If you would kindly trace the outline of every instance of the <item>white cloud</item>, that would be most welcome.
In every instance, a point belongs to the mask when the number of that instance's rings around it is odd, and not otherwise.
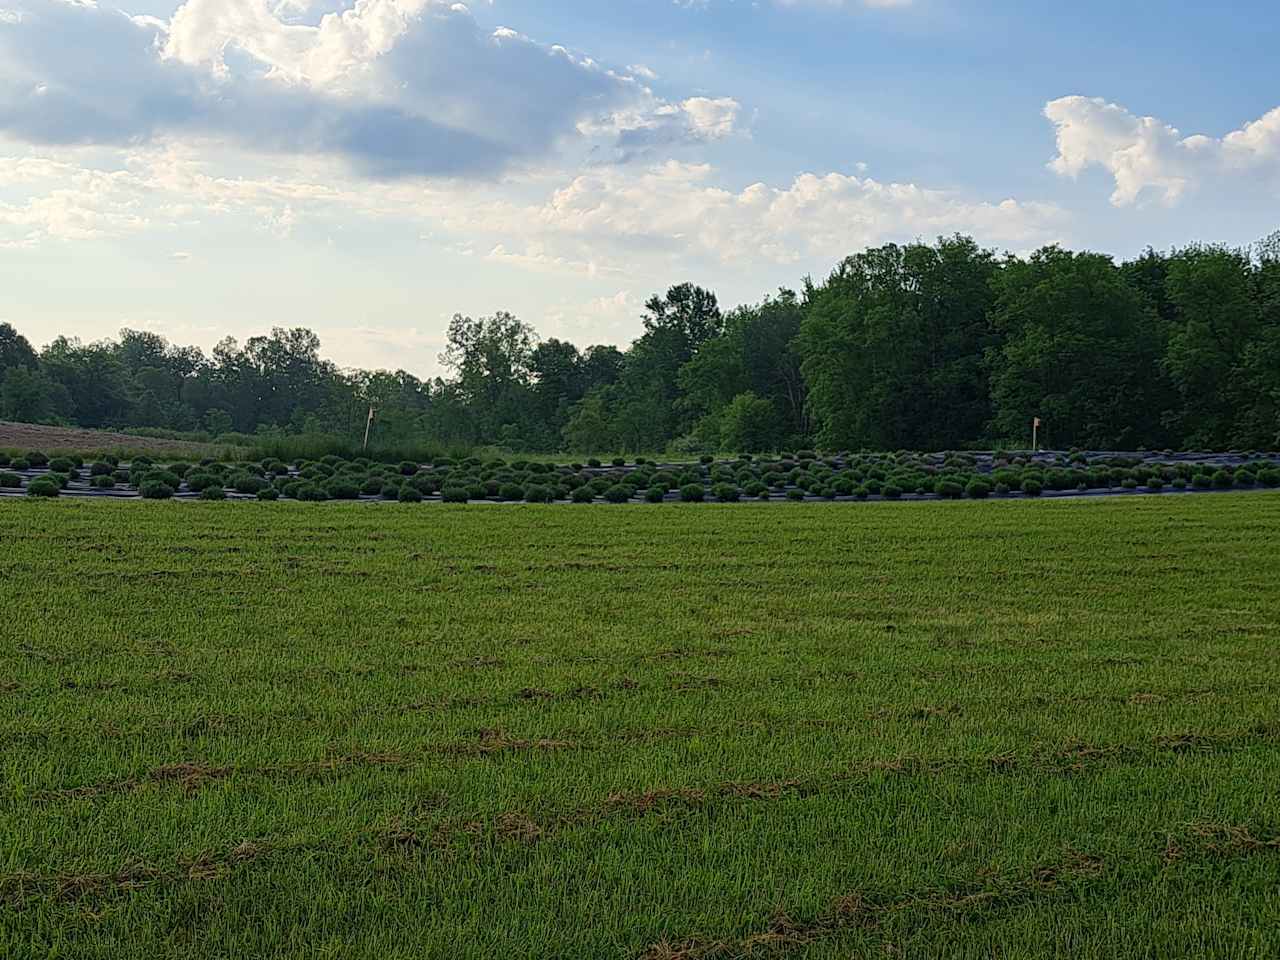
[[[170,138],[217,137],[262,153],[341,156],[363,174],[380,179],[415,175],[480,178],[543,161],[568,141],[607,135],[625,160],[637,152],[624,138],[648,135],[665,143],[698,141],[728,135],[738,111],[732,99],[692,98],[681,105],[657,97],[636,74],[614,71],[558,45],[545,45],[508,29],[484,32],[464,5],[440,0],[359,0],[310,24],[292,22],[292,8],[259,0],[187,0],[168,21],[49,0],[18,0],[22,7],[0,27],[0,133],[37,144],[129,144]]]
[[[1153,117],[1138,117],[1120,105],[1098,98],[1070,96],[1048,102],[1043,113],[1055,125],[1058,154],[1049,167],[1063,176],[1075,177],[1093,165],[1104,169],[1113,177],[1115,188],[1111,198],[1116,206],[1132,205],[1148,189],[1160,195],[1165,203],[1174,204],[1187,193],[1204,184],[1236,185],[1242,179],[1280,184],[1280,107],[1221,138],[1198,135],[1185,137],[1175,128]]]

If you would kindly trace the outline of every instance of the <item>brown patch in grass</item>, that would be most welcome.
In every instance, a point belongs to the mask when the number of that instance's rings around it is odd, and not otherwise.
[[[1248,826],[1203,822],[1190,825],[1187,841],[1210,854],[1222,857],[1242,857],[1265,852],[1280,853],[1280,834],[1259,836]]]
[[[486,668],[500,668],[506,666],[506,661],[496,657],[476,656],[469,658],[457,659],[449,662],[451,666],[459,668],[481,669]]]
[[[689,674],[679,674],[673,687],[675,691],[686,692],[717,688],[724,685],[724,681],[715,676],[704,676]]]
[[[1002,909],[1012,909],[1035,898],[1052,895],[1064,884],[1094,880],[1105,871],[1102,860],[1068,848],[1060,860],[1033,868],[1029,875],[1004,879],[995,873],[977,877],[968,887],[957,890],[937,888],[913,894],[872,896],[860,890],[834,900],[826,912],[809,920],[797,920],[784,913],[776,914],[764,929],[734,941],[699,938],[661,939],[640,954],[640,960],[706,960],[780,954],[851,930],[872,928],[895,914],[914,914],[918,923],[950,920],[960,916]]]
[[[549,738],[540,738],[534,739],[510,737],[500,730],[494,729],[485,729],[478,732],[476,741],[447,745],[443,751],[447,753],[468,756],[482,756],[508,752],[512,752],[572,749],[578,746],[575,742]]]

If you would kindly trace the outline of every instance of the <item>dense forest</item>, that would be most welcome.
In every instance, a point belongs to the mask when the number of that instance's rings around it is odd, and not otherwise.
[[[1041,417],[1046,445],[1111,449],[1272,448],[1280,445],[1280,232],[1248,249],[1198,245],[1118,263],[1106,255],[1047,247],[1027,257],[997,255],[964,236],[871,249],[846,258],[820,286],[807,279],[799,293],[784,289],[757,304],[722,311],[713,292],[685,283],[647,301],[642,335],[625,350],[540,339],[534,329],[505,311],[477,319],[455,315],[441,359],[447,375],[424,381],[408,373],[341,369],[320,357],[320,341],[309,329],[278,329],[242,344],[226,338],[209,355],[148,332],[123,329],[118,339],[86,344],[60,336],[38,352],[12,325],[0,324],[0,417],[15,420],[219,436],[301,434],[361,437],[370,405],[376,409],[375,436],[378,441],[495,444],[515,451],[752,452],[814,445],[826,449],[952,449],[1027,444],[1032,417]]]

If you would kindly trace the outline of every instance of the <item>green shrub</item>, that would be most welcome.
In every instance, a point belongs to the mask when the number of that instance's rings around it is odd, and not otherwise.
[[[583,485],[574,489],[571,494],[571,500],[575,503],[590,503],[594,501],[595,495],[593,488],[589,485]]]
[[[795,501],[803,501],[805,498],[805,491],[799,488],[792,488],[787,491],[786,496],[788,500]]]
[[[390,499],[387,495],[388,490],[395,493],[395,499],[402,503],[421,503],[424,497],[415,486],[408,484],[404,484],[399,489],[389,486],[383,491],[383,496]]]
[[[548,486],[540,484],[533,484],[526,487],[524,494],[525,501],[531,503],[548,503],[552,501],[553,495],[552,491]]]
[[[1171,485],[1174,489],[1181,490],[1185,490],[1188,482],[1182,477],[1178,477],[1171,481]]]
[[[984,481],[975,479],[969,482],[965,489],[965,495],[971,499],[985,499],[990,496],[991,488],[989,484]]]
[[[1195,489],[1210,489],[1213,485],[1212,479],[1209,475],[1202,473],[1196,473],[1192,478],[1192,484]]]
[[[328,494],[322,486],[309,481],[299,483],[292,488],[292,497],[300,501],[309,502],[322,502],[328,500]]]
[[[22,478],[18,474],[6,471],[0,471],[0,488],[8,488],[17,489],[21,487],[22,483]]]
[[[500,485],[498,495],[501,500],[511,502],[524,500],[524,489],[520,484],[514,483],[505,483]]]
[[[646,501],[650,503],[660,503],[665,500],[666,488],[660,485],[654,485],[647,489],[644,496]]]
[[[44,477],[54,482],[58,485],[60,489],[66,489],[71,480],[70,476],[64,473],[50,471]]]
[[[721,483],[714,486],[712,491],[717,500],[723,503],[736,502],[740,499],[740,491],[736,484],[725,483]]]
[[[160,480],[147,479],[139,485],[139,493],[145,499],[171,499],[175,493],[175,488]]]
[[[1224,470],[1219,470],[1212,475],[1212,483],[1215,488],[1222,489],[1226,489],[1232,487],[1235,481],[1231,473]]]
[[[391,483],[386,483],[381,487],[380,496],[385,500],[398,500],[400,492],[405,488],[413,489],[415,493],[418,493],[418,501],[413,502],[420,502],[422,498],[422,494],[410,485],[399,485]]]
[[[231,485],[239,494],[255,495],[268,486],[267,482],[262,478],[252,474],[243,473],[233,476],[230,481]]]
[[[761,481],[751,481],[744,486],[743,491],[747,496],[759,498],[768,496],[769,491],[769,487]]]
[[[881,489],[882,496],[886,499],[895,500],[900,498],[903,492],[900,487],[892,483],[888,483]]]
[[[55,498],[59,496],[61,491],[61,487],[57,482],[45,477],[32,480],[27,487],[27,496],[32,497]]]
[[[1135,478],[1131,477],[1126,477],[1121,483],[1122,488],[1126,490],[1134,490],[1138,488],[1139,484]]]
[[[1031,497],[1039,497],[1042,492],[1042,487],[1041,483],[1033,478],[1029,478],[1023,481],[1021,488],[1023,493]]]
[[[257,491],[256,497],[260,501],[275,501],[279,499],[280,493],[277,489],[271,486],[265,486]]]
[[[95,477],[110,476],[115,468],[112,465],[103,461],[99,461],[92,463],[89,469],[90,477]]]
[[[21,459],[26,461],[32,467],[45,467],[49,462],[49,457],[42,452],[37,450],[32,450],[25,453]]]
[[[1272,488],[1280,486],[1280,469],[1266,469],[1259,472],[1258,477],[1258,481],[1263,485],[1267,487]]]
[[[116,485],[115,479],[110,475],[102,475],[91,478],[90,483],[93,488],[100,489],[114,489]]]
[[[1153,492],[1159,492],[1163,490],[1164,482],[1159,476],[1149,477],[1146,485],[1148,489]]]
[[[624,503],[630,500],[633,492],[631,487],[620,484],[615,484],[607,489],[603,495],[605,500],[611,503],[617,504]]]
[[[1235,486],[1246,487],[1252,487],[1256,485],[1256,479],[1253,473],[1247,470],[1241,469],[1234,474]]]
[[[702,502],[705,498],[706,491],[702,484],[695,483],[690,483],[680,487],[680,499],[684,502]]]
[[[367,479],[361,484],[360,491],[363,495],[372,496],[377,496],[381,494],[384,484],[383,478],[379,476],[375,476]]]
[[[470,496],[466,487],[452,484],[442,489],[442,500],[446,503],[465,504],[469,502]]]
[[[341,500],[354,500],[359,498],[359,487],[354,483],[348,480],[340,478],[334,478],[325,483],[325,490],[330,499]]]
[[[15,458],[10,461],[9,465],[13,470],[24,471],[28,470],[32,468],[32,463],[28,459],[20,457],[21,458]]]
[[[185,481],[188,489],[193,492],[197,493],[201,492],[208,486],[220,484],[220,479],[212,474],[201,470],[190,472],[186,477]]]
[[[0,450],[0,467],[6,467],[10,465],[11,461],[10,455]]]
[[[964,494],[964,488],[957,482],[949,480],[938,480],[934,486],[934,494],[945,499],[960,499]]]
[[[217,484],[206,486],[199,495],[202,500],[215,501],[220,501],[225,500],[227,495],[224,487]]]

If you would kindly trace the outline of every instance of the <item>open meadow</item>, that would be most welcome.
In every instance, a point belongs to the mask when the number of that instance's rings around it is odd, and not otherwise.
[[[1255,958],[1280,953],[1280,493],[1205,496],[866,504],[853,510],[822,503],[452,507],[8,499],[0,510],[0,957],[516,958],[1177,957]]]

